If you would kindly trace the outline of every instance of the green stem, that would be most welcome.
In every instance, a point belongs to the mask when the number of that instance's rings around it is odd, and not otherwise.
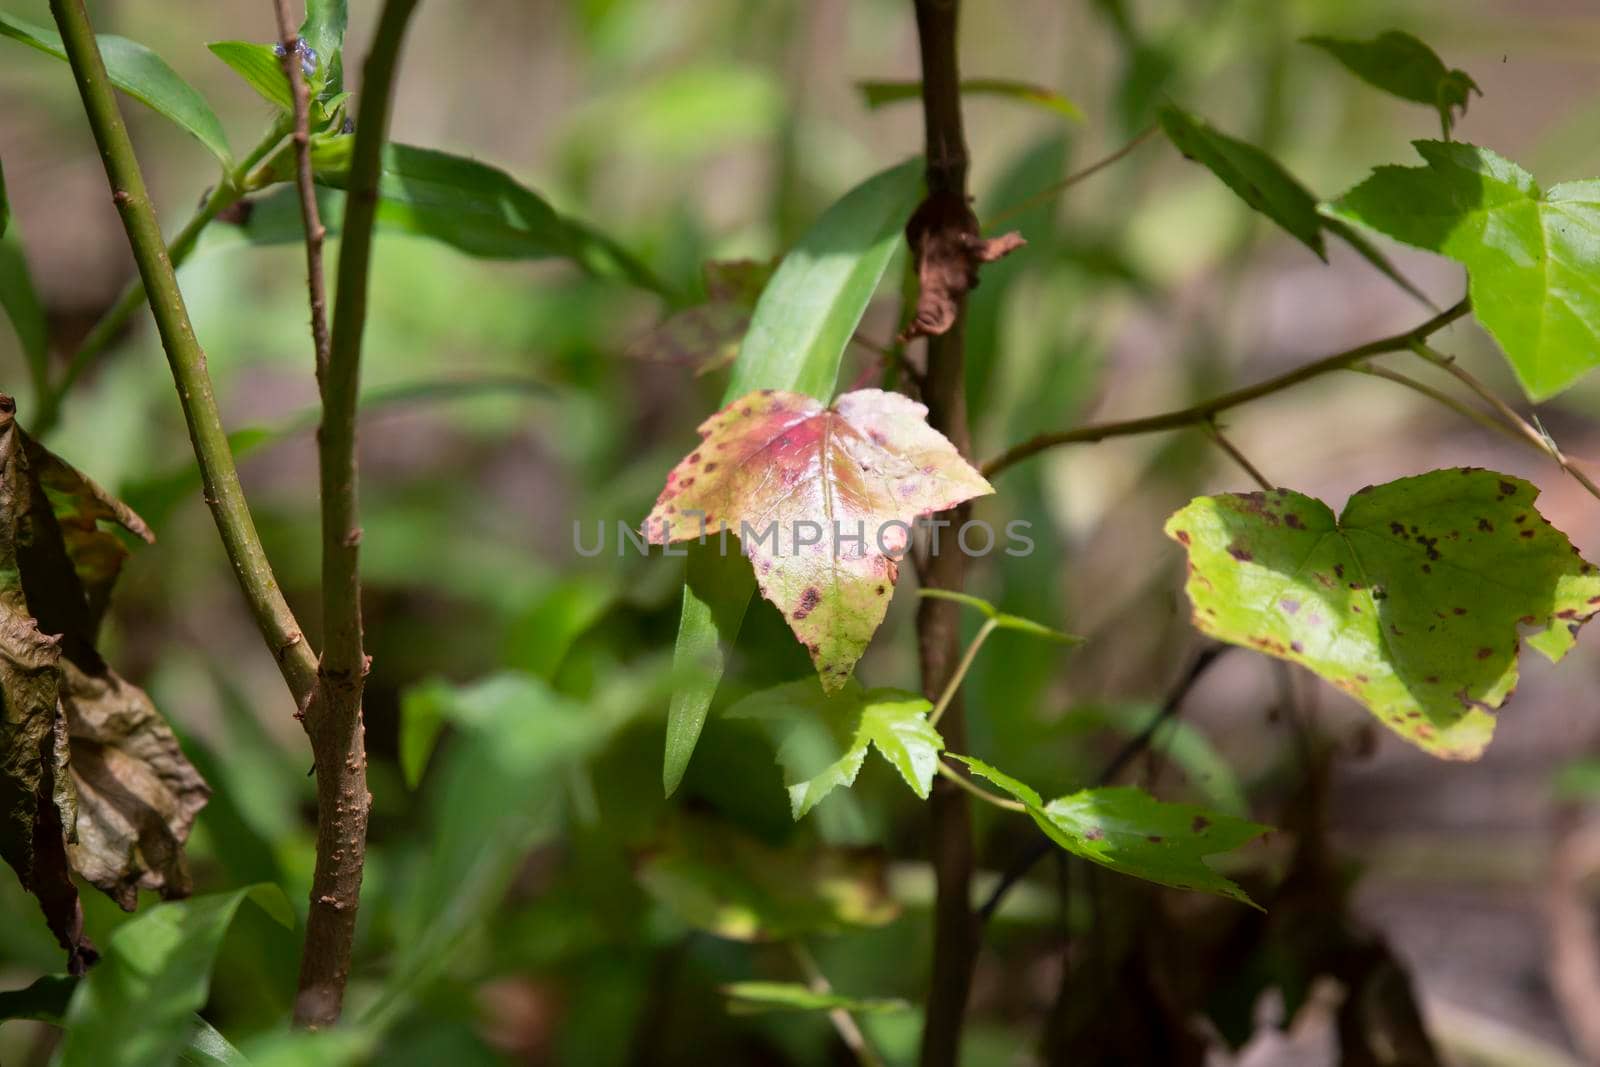
[[[884,1062],[862,1030],[852,1014],[844,1008],[834,1008],[827,1013],[841,1039],[850,1050],[861,1067],[884,1067]],[[812,992],[822,995],[830,995],[833,991],[831,984],[821,970],[812,954],[803,942],[796,940],[788,943],[792,957]]]
[[[972,796],[995,807],[1012,812],[1027,814],[1028,808],[1020,802],[997,796],[978,786],[941,759],[936,766],[938,774],[947,779]]]
[[[303,717],[317,768],[318,827],[315,865],[294,1016],[296,1024],[315,1029],[333,1025],[338,1020],[349,975],[363,871],[371,796],[367,789],[362,700],[367,665],[361,623],[356,439],[360,354],[367,309],[368,280],[383,149],[388,130],[395,71],[403,39],[417,0],[386,0],[365,62],[338,265],[337,295],[327,362],[321,378],[323,417],[318,435],[321,495],[323,652],[315,695]]]
[[[1327,356],[1265,381],[1177,410],[1129,420],[1081,426],[1068,430],[1042,434],[1016,445],[983,466],[983,474],[990,479],[1022,460],[1059,445],[1096,442],[1109,438],[1167,431],[1204,423],[1223,411],[1280,391],[1333,371],[1346,369],[1374,355],[1405,350],[1467,314],[1471,308],[1467,299],[1463,300],[1411,330]]]
[[[51,0],[51,7],[91,126],[173,375],[203,481],[205,495],[236,576],[258,626],[297,702],[309,696],[315,683],[316,662],[271,570],[245,499],[207,370],[204,352],[196,339],[165,243],[82,0]]]
[[[974,638],[946,684],[937,702],[929,714],[928,720],[929,726],[936,726],[950,705],[964,678],[973,663],[978,652],[989,635],[997,628],[998,620],[991,618],[986,620]]]
[[[121,333],[134,313],[146,303],[146,291],[142,278],[136,278],[125,288],[111,308],[99,319],[74,352],[60,380],[42,394],[39,409],[30,426],[31,432],[42,439],[57,425],[65,398],[82,374]],[[285,131],[281,119],[254,149],[208,193],[200,208],[175,235],[166,250],[174,270],[185,262],[196,246],[200,235],[219,215],[239,202],[258,178],[251,170],[284,142]]]

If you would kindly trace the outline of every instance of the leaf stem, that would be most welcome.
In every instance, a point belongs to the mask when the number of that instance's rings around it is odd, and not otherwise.
[[[1241,467],[1262,490],[1269,491],[1275,487],[1270,481],[1219,429],[1214,418],[1205,420],[1203,425],[1207,433],[1213,440],[1215,444]]]
[[[1203,423],[1221,412],[1281,391],[1332,371],[1346,369],[1375,355],[1405,350],[1467,314],[1471,308],[1466,298],[1411,330],[1335,353],[1259,383],[1217,396],[1186,408],[1128,420],[1087,425],[1038,435],[1014,446],[985,464],[981,472],[990,479],[1010,467],[1047,449],[1061,445],[1098,442],[1109,438],[1167,431]]]
[[[841,1039],[850,1050],[861,1067],[884,1067],[884,1062],[851,1013],[846,1008],[835,1008],[828,1011],[829,1017]],[[833,991],[831,984],[821,970],[812,954],[801,940],[788,941],[791,956],[812,992],[822,995],[830,995]]]
[[[1026,806],[1021,802],[1000,797],[980,787],[941,759],[937,765],[937,771],[940,776],[952,782],[964,791],[976,798],[994,806],[1008,811],[1025,814],[1029,811]]]
[[[323,649],[315,693],[303,716],[317,768],[318,827],[315,865],[294,1016],[296,1024],[315,1029],[333,1025],[339,1018],[349,972],[364,865],[371,796],[367,789],[362,698],[369,661],[364,652],[361,613],[356,443],[360,353],[367,309],[367,291],[383,149],[387,137],[395,71],[402,42],[417,0],[386,0],[363,68],[362,89],[347,188],[347,203],[339,254],[337,296],[325,372],[320,376],[324,415],[317,435],[321,492]]]
[[[244,496],[206,366],[205,355],[195,335],[135,153],[117,105],[83,0],[51,0],[51,7],[104,166],[175,381],[204,486],[204,495],[239,583],[259,629],[296,701],[304,699],[314,688],[316,662],[271,570]]]
[[[313,176],[310,140],[310,91],[303,71],[299,39],[289,12],[287,0],[273,0],[282,51],[281,65],[291,88],[293,124],[292,139],[296,160],[296,184],[304,232],[310,313],[317,380],[320,388],[323,384],[329,359],[330,341],[327,317],[323,256],[326,229],[320,218]]]
[[[1478,379],[1459,365],[1454,357],[1439,353],[1419,337],[1410,346],[1418,355],[1449,373],[1479,396],[1524,439],[1540,451],[1550,456],[1593,497],[1600,500],[1600,489],[1588,475],[1569,460],[1551,438],[1532,425]]]
[[[1086,179],[1113,165],[1129,155],[1153,136],[1157,131],[1157,125],[1153,123],[1147,126],[1116,151],[1044,188],[1016,204],[999,212],[987,220],[987,225],[993,229],[1038,205],[1045,203]]]
[[[131,281],[78,345],[60,379],[42,395],[38,412],[31,421],[30,432],[42,440],[58,424],[64,400],[86,369],[116,340],[135,312],[146,303],[146,289],[141,277]],[[174,236],[167,248],[167,255],[175,270],[183,265],[196,246],[200,235],[216,218],[240,201],[258,178],[252,171],[265,160],[268,164],[284,141],[285,129],[281,118],[242,161],[207,193],[199,209]]]
[[[950,705],[964,678],[974,661],[979,650],[987,638],[998,627],[998,620],[990,617],[977,632],[945,686],[937,702],[931,711],[927,720],[930,726],[937,726],[940,719]]]

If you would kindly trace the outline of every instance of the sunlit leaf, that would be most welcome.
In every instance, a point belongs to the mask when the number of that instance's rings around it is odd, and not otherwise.
[[[882,860],[876,853],[811,847],[773,848],[728,826],[703,819],[684,819],[674,826],[665,840],[642,856],[636,868],[643,889],[686,924],[731,941],[768,941],[882,925],[897,917],[900,908],[888,894]]]
[[[101,962],[75,990],[64,1020],[65,1034],[58,1061],[61,1067],[102,1067],[113,1048],[118,1067],[166,1067],[178,1059],[193,1030],[193,1016],[208,999],[211,971],[224,937],[241,903],[250,898],[276,921],[293,928],[293,910],[278,886],[258,885],[233,892],[162,904],[143,912],[113,932]]]
[[[231,152],[221,123],[202,95],[173,70],[163,59],[143,45],[119,36],[102,33],[96,37],[110,80],[115,87],[164,116],[199,140],[225,168],[231,163]],[[66,55],[60,36],[54,29],[34,25],[0,11],[0,36],[9,37],[63,61]]]
[[[1437,54],[1422,41],[1405,32],[1390,30],[1370,40],[1343,39],[1323,36],[1306,37],[1305,42],[1324,50],[1368,84],[1400,98],[1430,106],[1438,112],[1445,138],[1449,138],[1457,113],[1466,114],[1471,92],[1483,95],[1474,80],[1463,70],[1447,68]]]
[[[960,89],[964,95],[994,95],[1036,105],[1072,121],[1082,121],[1084,116],[1079,107],[1065,96],[1049,88],[1017,80],[996,78],[969,78],[961,80]],[[874,109],[893,103],[921,99],[921,81],[867,81],[857,81],[856,87],[862,94],[867,108]]]
[[[1320,258],[1327,259],[1323,231],[1332,232],[1403,289],[1420,299],[1426,299],[1380,252],[1344,222],[1321,215],[1317,199],[1278,162],[1262,150],[1219,131],[1201,119],[1169,104],[1158,112],[1159,123],[1169,139],[1185,157],[1206,167],[1253,210],[1265,215],[1313,251]]]
[[[770,1012],[810,1012],[842,1010],[861,1015],[900,1013],[912,1010],[910,1003],[900,998],[860,998],[814,991],[804,984],[784,982],[748,981],[724,985],[720,989],[729,1000],[728,1009],[732,1014],[758,1014]]]
[[[778,762],[783,766],[793,817],[799,820],[835,788],[852,786],[870,747],[875,747],[919,797],[927,799],[944,741],[926,718],[933,705],[919,694],[886,688],[864,689],[853,678],[839,691],[825,694],[817,678],[808,678],[753,693],[732,705],[727,712],[730,717],[756,719],[773,726],[778,742]]]
[[[844,352],[884,272],[921,190],[920,166],[912,161],[870,177],[829,208],[788,253],[762,291],[723,398],[724,405],[754,389],[793,390],[825,402],[831,398]],[[709,546],[690,545],[674,663],[679,674],[699,671],[673,694],[662,780],[669,796],[681,781],[756,585],[746,568]]]
[[[242,41],[222,41],[208,44],[208,48],[215,56],[232,69],[265,100],[287,113],[293,109],[292,91],[280,61],[271,46]]]
[[[1191,571],[1187,587],[1197,628],[1217,638],[1304,665],[1364,704],[1396,733],[1437,756],[1471,759],[1480,754],[1493,732],[1494,712],[1511,695],[1518,678],[1519,633],[1553,661],[1571,648],[1578,627],[1600,608],[1600,575],[1533,506],[1539,490],[1525,481],[1486,470],[1437,471],[1360,490],[1337,519],[1325,503],[1287,490],[1197,498],[1167,521],[1166,532],[1188,548]]]
[[[724,530],[739,537],[763,595],[781,611],[798,640],[807,648],[827,691],[840,689],[884,617],[914,519],[993,491],[991,487],[925,419],[927,409],[901,394],[867,389],[843,395],[830,409],[806,394],[765,390],[738,400],[700,425],[701,444],[668,475],[666,486],[643,527],[654,544],[716,536]]]
[[[1542,191],[1529,173],[1491,151],[1462,143],[1419,141],[1413,145],[1426,162],[1422,167],[1382,166],[1331,206],[1334,215],[1414,246],[1442,254],[1466,266],[1474,315],[1499,343],[1529,398],[1540,400],[1559,393],[1600,364],[1600,180],[1564,183]]]
[[[1022,803],[1041,830],[1063,848],[1087,860],[1131,876],[1180,889],[1204,891],[1255,906],[1236,884],[1214,871],[1204,860],[1211,855],[1231,851],[1267,832],[1268,827],[1192,805],[1165,803],[1133,787],[1110,787],[1084,790],[1044,802],[1036,791],[977,759],[954,755],[978,775],[994,783]]]

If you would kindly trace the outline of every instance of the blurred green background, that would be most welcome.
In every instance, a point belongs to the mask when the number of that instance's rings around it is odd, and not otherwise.
[[[854,908],[900,908],[893,922],[808,942],[836,987],[920,1001],[929,950],[925,807],[878,765],[795,826],[764,737],[713,714],[682,791],[663,802],[658,770],[681,566],[675,558],[576,554],[572,523],[639,521],[724,385],[649,341],[662,301],[560,263],[480,261],[419,237],[378,241],[362,385],[372,399],[360,428],[373,828],[351,1007],[388,1023],[376,1063],[848,1063],[824,1016],[728,1014],[720,984],[797,975],[782,947],[715,936],[784,894],[755,884],[735,907],[708,888],[735,871],[832,873],[817,848],[847,848]],[[921,151],[917,107],[864,108],[855,80],[918,76],[911,6],[901,0],[518,0],[422,4],[402,62],[393,137],[494,163],[631,250],[678,290],[698,290],[703,261],[778,256],[831,201],[866,175]],[[1320,196],[1333,196],[1437,131],[1437,117],[1367,88],[1298,38],[1411,30],[1483,87],[1456,135],[1515,158],[1546,184],[1600,174],[1600,12],[1576,0],[1315,3],[1309,0],[967,0],[962,45],[964,73],[1035,81],[1077,102],[1083,121],[991,96],[966,104],[978,214],[993,215],[1128,141],[1169,98],[1272,152]],[[1352,907],[1407,963],[1436,1034],[1464,1062],[1575,1063],[1550,969],[1543,909],[1558,818],[1572,819],[1568,765],[1595,746],[1593,641],[1559,672],[1534,659],[1486,757],[1474,765],[1439,764],[1373,727],[1365,711],[1305,676],[1287,707],[1277,670],[1246,652],[1225,656],[1128,780],[1272,821],[1304,775],[1303,735],[1326,737],[1337,750],[1326,808],[1337,856],[1358,868]],[[1150,141],[1113,169],[1013,218],[1028,248],[984,273],[968,329],[977,456],[1050,427],[1158,411],[1418,323],[1431,312],[1340,246],[1322,263],[1161,142]],[[127,564],[103,644],[110,660],[157,699],[215,791],[190,848],[198,892],[276,881],[302,909],[312,862],[312,785],[304,734],[239,597],[202,500],[169,373],[144,314],[72,391],[49,446],[139,509],[160,538]],[[1073,653],[1002,634],[986,647],[967,686],[972,750],[1050,792],[1082,786],[1144,721],[1197,648],[1163,518],[1198,492],[1248,488],[1248,478],[1196,431],[1056,451],[1005,474],[978,517],[1034,523],[1035,554],[985,560],[971,586],[1006,609],[1090,637]],[[255,246],[218,222],[180,277],[231,430],[255,429],[242,471],[268,549],[292,603],[310,617],[318,566],[311,360],[300,249]],[[1399,388],[1355,374],[1324,379],[1229,415],[1228,435],[1272,480],[1338,502],[1357,487],[1444,465],[1490,466],[1539,483],[1542,511],[1592,559],[1600,544],[1594,504],[1552,466]],[[64,360],[133,272],[66,66],[0,40],[0,150],[19,240],[47,310],[53,359]],[[1064,965],[1098,926],[1094,882],[1070,881],[1066,908],[1045,863],[991,926],[979,966],[966,1060],[975,1065],[1028,1063]],[[242,147],[271,121],[265,104],[204,48],[210,40],[275,38],[269,3],[93,3],[96,26],[149,44],[204,93]],[[281,1026],[292,990],[299,937],[246,908],[222,951],[205,1016],[233,1039]],[[187,219],[216,173],[201,147],[150,111],[123,102],[165,228]],[[756,603],[719,702],[810,669],[770,604]],[[0,988],[19,987],[61,965],[34,904],[1,876]],[[1267,1027],[1217,1063],[1330,1063],[1330,1017],[1313,1006],[1286,1035]],[[916,686],[911,590],[904,587],[860,672],[872,684]],[[1595,384],[1581,385],[1538,413],[1570,455],[1600,455]],[[1458,324],[1436,342],[1513,397],[1511,375],[1477,327]],[[1028,849],[1027,824],[977,812],[981,865],[992,873]],[[1442,307],[1463,291],[1458,267],[1393,247],[1392,258]],[[53,1031],[20,1021],[0,1026],[0,1063],[43,1063]],[[914,1058],[915,1011],[866,1020],[892,1063]],[[0,328],[0,379],[27,426],[32,403],[16,338]],[[901,267],[894,264],[861,332],[882,343],[894,333]],[[356,2],[346,67],[355,78],[376,7]],[[90,890],[84,902],[97,941],[125,917]],[[4,0],[7,12],[48,24],[44,0]],[[847,354],[843,383],[877,359],[860,347]]]

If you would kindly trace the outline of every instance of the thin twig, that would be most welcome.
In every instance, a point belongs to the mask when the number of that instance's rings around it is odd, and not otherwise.
[[[1026,814],[1028,810],[1025,804],[1014,800],[1000,797],[978,786],[960,772],[950,766],[941,759],[937,764],[937,773],[942,777],[952,782],[965,792],[984,802],[1008,811]]]
[[[315,696],[303,716],[317,768],[318,828],[315,865],[294,1016],[298,1025],[315,1028],[333,1025],[339,1017],[348,978],[364,864],[369,808],[361,701],[368,664],[362,636],[357,477],[355,452],[360,359],[377,194],[399,51],[417,0],[386,0],[363,71],[359,116],[352,152],[329,357],[322,383],[323,419],[318,435],[322,512],[322,611],[324,643]]]
[[[861,1067],[883,1067],[884,1062],[849,1011],[843,1008],[834,1008],[827,1013],[841,1039],[850,1050]],[[825,996],[832,994],[833,988],[808,948],[800,940],[788,942],[793,959],[812,992]]]
[[[330,341],[327,317],[323,254],[326,229],[321,220],[314,182],[310,140],[310,89],[302,68],[302,47],[286,0],[273,0],[282,53],[281,63],[291,88],[293,104],[293,127],[292,138],[296,159],[296,184],[304,232],[310,313],[317,381],[323,388],[330,354]]]
[[[135,277],[88,332],[73,353],[61,377],[43,396],[28,430],[37,437],[45,437],[58,423],[63,402],[83,373],[120,335],[135,312],[146,304],[146,293],[142,279]],[[167,256],[175,269],[181,267],[195,248],[203,230],[224,212],[238,203],[259,177],[255,172],[258,164],[263,168],[271,166],[279,149],[286,146],[284,125],[280,119],[251,152],[208,192],[196,214],[187,221],[167,246]]]
[[[1293,370],[1248,387],[1224,394],[1185,408],[1135,419],[1090,425],[1038,435],[1009,449],[983,466],[983,474],[990,479],[1017,463],[1050,448],[1061,445],[1098,442],[1109,438],[1167,431],[1199,424],[1226,410],[1283,390],[1332,371],[1345,369],[1377,354],[1407,350],[1416,342],[1427,337],[1467,314],[1470,309],[1469,301],[1464,300],[1409,331],[1374,341],[1318,359]]]
[[[1526,443],[1522,434],[1514,427],[1486,412],[1476,409],[1425,383],[1402,373],[1376,364],[1367,363],[1350,366],[1349,371],[1395,382],[1424,396],[1485,428],[1521,443]]]
[[[1522,436],[1532,445],[1552,458],[1596,499],[1600,499],[1600,489],[1586,472],[1571,462],[1548,435],[1541,432],[1500,398],[1482,382],[1459,365],[1454,357],[1440,353],[1426,344],[1424,339],[1418,337],[1410,346],[1418,355],[1449,373],[1484,400]]]
[[[50,0],[52,9],[107,175],[173,375],[203,481],[204,495],[239,583],[258,627],[297,703],[314,689],[317,664],[271,570],[245,499],[206,366],[206,357],[195,335],[135,153],[120,113],[83,0]]]
[[[1142,130],[1123,146],[1109,155],[1071,174],[1020,202],[999,212],[987,220],[987,226],[994,228],[1040,204],[1047,202],[1084,180],[1115,164],[1130,154],[1154,135],[1158,129],[1154,123]]]
[[[930,713],[927,720],[930,726],[936,726],[950,705],[984,642],[996,628],[999,622],[995,619],[989,618],[983,625],[974,637]]]
[[[1203,425],[1215,444],[1240,466],[1262,490],[1269,491],[1275,487],[1260,471],[1219,429],[1214,418],[1205,420]]]

